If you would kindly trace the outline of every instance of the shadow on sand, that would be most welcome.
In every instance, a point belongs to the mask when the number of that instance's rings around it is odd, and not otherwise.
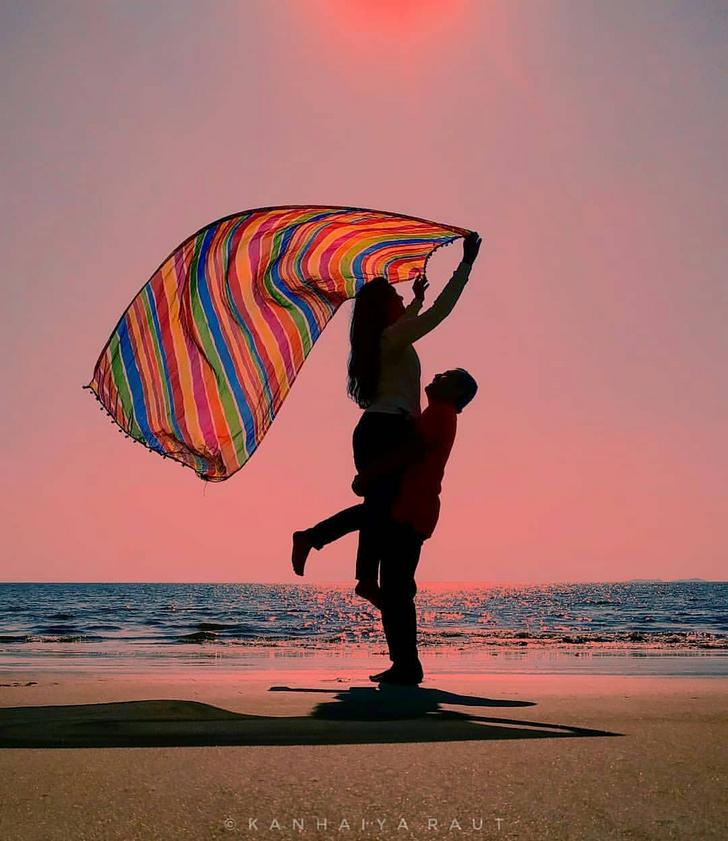
[[[200,702],[181,700],[151,700],[79,705],[17,707],[0,709],[0,748],[82,748],[289,745],[338,745],[608,736],[621,735],[604,731],[519,719],[497,718],[441,708],[443,704],[451,706],[515,708],[533,706],[534,702],[464,696],[436,689],[416,687],[354,687],[343,690],[273,686],[269,691],[334,695],[331,699],[316,704],[307,716],[267,716],[240,714]]]

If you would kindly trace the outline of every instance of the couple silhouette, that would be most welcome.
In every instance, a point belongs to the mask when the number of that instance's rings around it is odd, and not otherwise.
[[[363,286],[356,296],[351,320],[348,395],[364,410],[353,432],[353,456],[357,472],[351,488],[363,501],[293,535],[292,563],[295,574],[303,576],[309,554],[351,532],[359,531],[355,576],[357,580],[355,593],[380,609],[392,667],[369,678],[378,683],[416,685],[424,679],[418,654],[415,600],[416,590],[415,574],[423,542],[433,534],[439,515],[442,476],[457,433],[457,416],[474,397],[478,386],[466,369],[456,368],[437,374],[425,388],[427,407],[420,411],[421,366],[414,344],[438,326],[452,311],[466,285],[481,244],[480,236],[474,231],[463,240],[463,259],[431,307],[421,312],[429,282],[422,273],[413,282],[413,300],[406,307],[402,297],[384,277],[378,277]]]

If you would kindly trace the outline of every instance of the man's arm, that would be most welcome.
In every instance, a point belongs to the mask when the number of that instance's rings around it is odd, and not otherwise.
[[[373,461],[370,465],[355,476],[352,485],[353,492],[360,496],[364,495],[369,484],[377,479],[397,471],[406,465],[421,459],[426,451],[426,444],[419,434],[415,434],[414,438],[403,446],[396,449],[392,453]]]
[[[368,485],[371,481],[405,466],[422,460],[430,453],[437,454],[444,464],[448,458],[456,436],[457,420],[454,412],[437,410],[431,407],[418,418],[416,435],[404,446],[399,448],[390,455],[377,460],[354,478],[352,489],[358,496],[364,496]]]

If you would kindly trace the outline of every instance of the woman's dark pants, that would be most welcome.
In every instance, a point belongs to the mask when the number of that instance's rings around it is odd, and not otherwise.
[[[345,534],[358,530],[359,536],[356,564],[356,579],[377,579],[382,541],[391,506],[398,492],[404,468],[399,466],[390,472],[370,483],[362,504],[348,508],[313,527],[310,531],[311,542],[317,548],[336,540]],[[354,461],[357,472],[362,472],[374,462],[394,453],[409,442],[414,431],[410,416],[406,413],[394,414],[379,412],[363,412],[353,434]]]

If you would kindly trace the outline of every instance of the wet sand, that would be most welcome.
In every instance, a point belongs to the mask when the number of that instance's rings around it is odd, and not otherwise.
[[[727,820],[728,678],[520,674],[434,676],[418,689],[378,688],[362,679],[346,679],[327,667],[302,671],[260,671],[244,674],[188,671],[134,674],[4,671],[0,678],[0,837],[5,841],[109,839],[307,838],[311,839],[450,838],[551,839],[723,839]]]

